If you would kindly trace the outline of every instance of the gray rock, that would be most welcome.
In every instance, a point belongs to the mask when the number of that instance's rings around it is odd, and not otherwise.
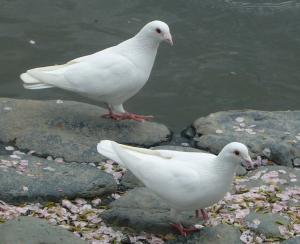
[[[129,191],[124,195],[115,201],[111,203],[109,210],[104,211],[101,215],[104,221],[114,226],[125,227],[129,227],[129,228],[139,232],[143,231],[147,232],[156,233],[160,233],[165,234],[174,231],[170,226],[171,221],[170,216],[169,206],[161,199],[151,192],[148,188],[140,187]],[[184,212],[180,214],[180,218],[183,224],[188,226],[193,224],[197,222],[201,223],[203,220],[197,220],[193,218],[194,212]]]
[[[239,176],[244,176],[249,172],[245,169],[246,168],[241,165],[239,165],[236,171],[236,175]]]
[[[127,170],[125,174],[124,174],[120,183],[128,189],[132,189],[136,187],[143,187],[144,185],[131,171]]]
[[[4,144],[0,142],[0,155],[9,155],[9,153],[5,148],[5,144]]]
[[[293,166],[296,168],[300,168],[300,158],[295,158],[293,162]]]
[[[289,224],[289,220],[282,216],[278,214],[268,213],[260,213],[250,212],[245,218],[246,223],[247,223],[252,230],[259,234],[263,234],[264,235],[268,238],[275,237],[283,237],[280,232],[278,227],[281,225],[286,226]],[[255,224],[255,223],[258,219],[259,223],[260,224]]]
[[[68,101],[61,103],[54,101],[44,101],[22,100],[6,99],[2,98],[0,101],[0,139],[5,142],[14,141],[20,149],[29,149],[34,150],[41,155],[51,155],[55,157],[63,157],[66,161],[92,162],[96,162],[104,158],[96,152],[96,144],[102,139],[110,139],[122,143],[130,144],[148,147],[155,145],[168,140],[171,134],[168,128],[164,125],[153,122],[117,121],[101,118],[106,111],[100,107],[83,103]]]
[[[291,238],[280,243],[285,244],[300,244],[300,236],[296,236],[298,237]]]
[[[22,155],[22,160],[17,159],[13,159],[8,156],[0,156],[0,199],[6,202],[16,204],[14,203],[53,201],[58,201],[63,198],[67,198],[72,199],[78,197],[89,198],[101,195],[109,194],[116,191],[117,186],[112,176],[94,167],[75,163],[58,163],[32,156]],[[22,166],[28,161],[28,166]],[[8,167],[4,166],[11,165]]]
[[[62,244],[85,244],[89,243],[77,237],[72,233],[60,227],[51,225],[45,220],[37,218],[27,216],[25,217],[19,217],[15,219],[0,225],[0,234],[1,238],[0,243],[3,244]]]
[[[245,188],[249,189],[254,187],[258,187],[264,185],[269,185],[271,184],[262,179],[263,175],[270,172],[270,171],[274,171],[278,172],[278,178],[282,180],[282,181],[277,182],[277,186],[282,190],[289,186],[300,186],[300,170],[288,167],[275,165],[270,165],[272,166],[263,166],[253,171],[250,171],[247,176],[248,180],[241,184],[245,186]],[[291,175],[293,175],[296,177],[291,177]],[[254,176],[259,176],[258,178]]]
[[[239,110],[235,111],[230,111],[213,113],[206,117],[202,117],[196,120],[192,126],[196,132],[194,139],[198,148],[210,151],[217,154],[227,143],[234,141],[238,141],[246,144],[254,156],[266,154],[266,149],[270,149],[270,155],[269,159],[281,165],[292,166],[293,161],[296,157],[300,158],[300,136],[299,131],[300,111],[283,111],[273,112],[249,110]]]
[[[188,237],[180,237],[175,240],[167,241],[166,244],[220,244],[233,244],[242,243],[240,239],[241,234],[238,228],[233,227],[229,225],[224,224],[220,224],[220,225],[213,227],[206,227],[200,230],[200,231],[187,236]]]

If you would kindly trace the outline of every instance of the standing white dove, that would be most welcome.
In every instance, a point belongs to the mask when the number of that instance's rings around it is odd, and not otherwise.
[[[178,218],[178,213],[185,210],[195,210],[198,218],[200,209],[205,220],[207,220],[208,216],[203,209],[221,200],[230,189],[236,169],[243,160],[248,164],[252,164],[247,148],[243,143],[233,142],[226,145],[217,156],[209,153],[187,152],[183,152],[167,150],[153,150],[133,147],[120,144],[113,141],[104,140],[98,143],[97,149],[100,154],[115,161],[129,170],[150,189],[157,195],[166,201],[171,208],[171,218],[174,222],[172,225],[183,235],[196,230],[195,228],[187,228],[183,227]]]
[[[107,106],[109,113],[103,116],[118,120],[130,119],[138,121],[144,121],[145,119],[152,118],[152,116],[144,116],[126,112],[123,107],[123,103],[137,93],[147,82],[151,72],[160,42],[165,41],[173,45],[172,37],[168,25],[161,21],[156,20],[147,24],[133,37],[117,45],[103,50],[90,55],[84,56],[70,61],[65,64],[36,68],[28,70],[20,75],[26,89],[40,89],[56,87],[81,94],[81,95],[97,101],[104,102]]]

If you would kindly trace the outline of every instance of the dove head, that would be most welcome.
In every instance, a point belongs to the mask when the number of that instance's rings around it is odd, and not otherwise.
[[[150,22],[143,27],[137,35],[138,35],[144,38],[147,38],[154,41],[155,42],[159,43],[162,41],[164,41],[170,44],[171,45],[173,45],[173,42],[171,34],[169,28],[169,26],[165,23],[161,21],[157,20]]]
[[[237,142],[233,142],[226,145],[219,154],[218,158],[219,156],[223,162],[224,161],[232,163],[238,165],[242,162],[245,162],[247,166],[252,166],[252,161],[248,151],[248,149],[244,144]]]

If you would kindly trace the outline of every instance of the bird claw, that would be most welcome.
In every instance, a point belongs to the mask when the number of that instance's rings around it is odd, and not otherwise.
[[[199,229],[195,227],[185,228],[185,226],[184,228],[182,224],[170,223],[170,225],[178,231],[179,231],[180,235],[184,236],[185,237],[190,233],[196,232],[200,230]]]
[[[203,221],[208,221],[209,219],[209,217],[207,213],[204,209],[197,209],[195,212],[196,219],[197,218],[205,220]]]
[[[140,122],[143,122],[148,119],[152,119],[154,117],[152,116],[147,116],[139,115],[131,113],[124,113],[120,114],[116,113],[110,113],[102,115],[103,118],[110,118],[114,120],[132,120]]]

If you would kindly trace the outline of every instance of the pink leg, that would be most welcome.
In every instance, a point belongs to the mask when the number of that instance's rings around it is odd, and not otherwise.
[[[201,213],[203,217],[204,222],[205,221],[208,221],[209,219],[209,217],[207,213],[204,209],[200,209]]]
[[[198,209],[196,210],[195,211],[195,216],[196,218],[203,219],[205,221],[207,221],[209,218],[208,214],[206,213],[204,209]]]
[[[145,120],[153,118],[153,116],[144,116],[131,113],[125,112],[127,113],[114,113],[108,105],[108,109],[109,113],[108,114],[104,114],[102,117],[106,118],[110,118],[116,120],[132,120],[140,122],[144,122]]]
[[[186,237],[188,233],[189,234],[190,233],[199,231],[200,230],[194,227],[188,228],[183,227],[183,225],[179,223],[175,224],[176,223],[171,223],[171,226],[177,230],[180,234],[181,235]]]

